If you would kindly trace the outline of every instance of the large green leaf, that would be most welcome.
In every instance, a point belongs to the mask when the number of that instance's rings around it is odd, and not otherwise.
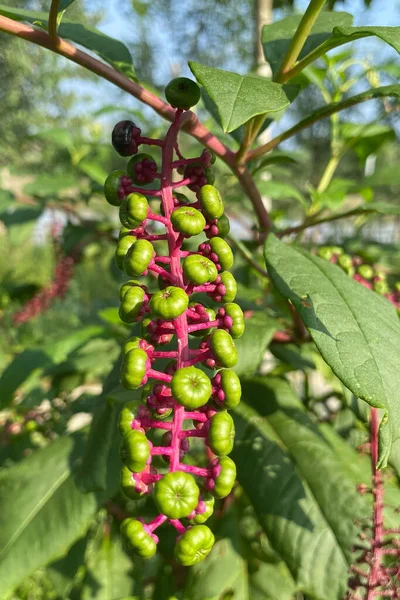
[[[37,349],[26,349],[19,353],[6,368],[1,375],[0,380],[0,388],[1,392],[0,401],[0,408],[4,408],[10,404],[16,391],[34,372],[47,366],[51,363],[50,356],[41,350]]]
[[[139,578],[139,569],[135,568],[133,560],[124,551],[120,534],[116,527],[109,528],[106,524],[102,523],[98,538],[93,541],[89,549],[86,567],[86,575],[82,585],[81,600],[119,600],[127,598],[134,594],[136,585],[134,575]]]
[[[342,600],[345,591],[352,557],[351,548],[357,541],[358,528],[353,521],[370,515],[370,501],[357,493],[353,478],[348,475],[340,457],[336,456],[334,445],[326,441],[316,425],[307,416],[301,403],[285,380],[276,378],[257,377],[243,381],[243,400],[234,412],[236,432],[236,442],[232,457],[236,462],[239,480],[255,509],[258,518],[273,548],[286,564],[296,584],[296,588],[315,600]]]
[[[354,281],[336,266],[297,248],[283,244],[275,236],[269,235],[265,248],[265,259],[272,281],[283,296],[291,300],[311,334],[322,356],[335,374],[357,397],[384,411],[380,427],[380,442],[379,465],[386,466],[392,442],[400,436],[400,404],[399,400],[400,378],[400,325],[395,309],[387,300]]]
[[[0,539],[0,569],[1,591],[5,596],[27,576],[38,568],[62,556],[75,541],[83,535],[96,511],[106,498],[108,494],[83,494],[77,486],[76,473],[79,458],[82,454],[84,439],[81,433],[72,436],[61,438],[42,450],[36,452],[26,459],[0,474],[0,512],[1,516]],[[115,489],[109,489],[108,493],[115,493]]]
[[[282,85],[274,83],[256,75],[247,75],[243,76],[232,72],[213,68],[194,62],[189,62],[189,66],[196,78],[205,88],[207,92],[216,105],[224,132],[233,131],[257,115],[278,111],[289,105],[290,101]]]
[[[279,327],[279,323],[270,316],[260,311],[256,311],[251,318],[245,320],[245,331],[243,335],[240,339],[235,340],[235,344],[237,348],[239,357],[235,370],[238,375],[251,374],[257,370],[261,362],[274,333]]]
[[[288,49],[294,34],[297,29],[302,17],[301,15],[293,15],[267,25],[264,25],[262,29],[262,42],[265,58],[270,65],[274,74],[277,71],[284,56]],[[337,26],[347,26],[352,25],[353,19],[351,14],[344,12],[323,12],[318,17],[307,39],[299,58],[302,58],[330,38],[333,28]]]
[[[107,483],[113,475],[108,473],[108,469],[109,465],[107,461],[113,441],[117,434],[117,427],[116,418],[119,412],[115,404],[107,399],[104,399],[97,408],[93,418],[82,460],[82,464],[78,472],[77,481],[80,488],[83,492],[103,491],[107,488]],[[115,487],[118,487],[119,473],[118,471],[114,473],[116,478]]]
[[[117,70],[121,72],[132,80],[136,80],[136,78],[131,55],[128,49],[121,41],[108,36],[96,29],[79,23],[74,23],[66,20],[61,23],[58,30],[59,35],[64,38],[72,41],[99,55],[104,61],[110,64]],[[20,21],[25,21],[29,23],[40,23],[43,27],[47,28],[48,22],[48,16],[46,12],[31,11],[14,8],[4,5],[0,5],[0,14],[4,15],[12,19]]]
[[[299,56],[300,60],[311,54],[313,59],[336,47],[363,37],[375,36],[393,47],[396,51],[400,53],[400,27],[391,27],[369,26],[352,27],[353,16],[344,12],[323,12],[317,19],[305,44]],[[274,73],[278,70],[282,60],[289,47],[293,36],[301,20],[301,15],[295,15],[264,26],[262,32],[262,41],[265,57],[270,64]]]

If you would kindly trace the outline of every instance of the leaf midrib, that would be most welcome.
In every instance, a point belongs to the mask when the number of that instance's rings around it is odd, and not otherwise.
[[[4,556],[23,532],[24,530],[32,521],[44,506],[56,490],[67,480],[70,475],[71,471],[67,468],[59,477],[54,483],[48,490],[47,492],[27,516],[11,537],[9,541],[5,546],[0,553],[0,559]]]

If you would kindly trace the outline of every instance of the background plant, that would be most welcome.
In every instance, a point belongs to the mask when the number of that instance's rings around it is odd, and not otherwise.
[[[107,172],[123,165],[109,147],[110,122],[131,117],[132,102],[115,97],[122,107],[109,121],[110,108],[93,101],[89,114],[69,106],[63,116],[43,110],[43,122],[20,132],[10,123],[11,138],[23,143],[24,152],[15,154],[10,140],[2,174],[2,249],[9,259],[2,264],[2,448],[1,500],[2,506],[2,576],[4,595],[48,597],[100,597],[109,589],[112,597],[162,597],[169,585],[171,596],[181,597],[340,598],[344,596],[362,520],[372,516],[369,495],[360,496],[355,488],[363,481],[370,486],[369,458],[353,451],[367,439],[368,409],[363,399],[383,406],[389,417],[381,432],[381,463],[390,461],[385,473],[386,527],[398,526],[398,441],[391,446],[398,430],[396,349],[398,330],[392,307],[328,263],[319,263],[314,257],[315,245],[341,242],[347,253],[378,269],[380,275],[394,291],[398,269],[396,249],[396,196],[398,183],[396,134],[398,66],[393,48],[383,55],[384,41],[398,48],[397,29],[352,30],[347,16],[322,11],[317,24],[321,32],[307,41],[306,49],[317,62],[301,59],[291,72],[290,88],[273,88],[288,76],[273,61],[297,59],[282,39],[274,39],[274,24],[264,29],[264,50],[274,72],[275,84],[264,78],[258,93],[250,88],[255,105],[245,102],[246,113],[233,109],[220,95],[236,78],[207,68],[196,54],[191,69],[206,93],[198,113],[203,125],[194,118],[187,130],[199,140],[206,141],[217,154],[218,183],[234,225],[232,241],[236,249],[235,277],[239,280],[238,300],[247,312],[247,328],[242,340],[237,373],[244,377],[244,402],[235,414],[237,442],[232,456],[238,467],[238,484],[233,499],[216,511],[214,527],[218,542],[205,567],[184,572],[170,564],[171,544],[166,535],[160,554],[144,571],[123,553],[115,525],[126,514],[145,514],[151,507],[125,503],[118,493],[118,445],[115,420],[120,407],[129,398],[118,386],[118,366],[113,369],[121,343],[131,333],[118,318],[115,300],[121,280],[112,262],[117,224],[100,195]],[[73,56],[135,96],[140,94],[147,107],[134,104],[134,119],[150,137],[165,131],[165,124],[148,107],[171,119],[172,114],[158,97],[135,86],[131,57],[121,45],[90,36],[87,29],[67,24],[78,4],[70,3],[59,30],[61,36],[88,47],[113,65],[110,69],[78,53]],[[51,279],[55,261],[78,250],[80,255],[66,296],[34,319],[14,329],[12,316]],[[1,28],[55,49],[56,41],[48,40],[46,14],[20,14],[14,5],[2,8]],[[338,52],[322,54],[331,45],[369,33],[380,36],[380,50],[361,62],[343,44]],[[292,233],[303,246],[283,246],[272,237],[266,242],[267,280],[260,242],[272,226],[280,237]],[[268,139],[254,137],[280,111],[286,112]],[[57,242],[41,243],[54,222],[58,227]],[[182,139],[186,153],[196,153],[188,135]],[[153,84],[160,85],[149,69],[140,76]],[[91,413],[95,415],[89,433],[81,426]],[[296,27],[289,20],[285,39],[293,39]],[[69,55],[73,50],[61,43],[57,51]],[[293,272],[307,274],[307,281],[293,278]],[[236,68],[221,61],[211,67]],[[335,374],[322,362],[317,347]],[[325,309],[333,302],[337,315]],[[92,11],[85,23],[97,21]],[[245,78],[242,88],[256,83]],[[277,295],[275,285],[291,304]],[[219,137],[208,136],[205,125]],[[310,330],[312,342],[298,315]],[[336,108],[352,109],[337,115]],[[109,569],[95,568],[102,561]],[[335,335],[325,338],[324,328]],[[65,100],[65,89],[56,104]],[[263,361],[267,346],[269,361]]]

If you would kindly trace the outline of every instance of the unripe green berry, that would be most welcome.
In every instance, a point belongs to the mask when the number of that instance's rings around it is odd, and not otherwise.
[[[218,275],[217,269],[214,263],[209,259],[199,254],[194,254],[188,256],[183,263],[183,271],[187,280],[197,285],[201,285],[205,283],[214,281]]]
[[[233,323],[229,331],[229,332],[233,339],[240,338],[243,334],[245,329],[243,312],[239,305],[230,301],[229,303],[224,304],[225,314],[233,319]]]
[[[218,236],[222,238],[224,238],[229,235],[230,229],[230,222],[228,218],[227,218],[225,214],[223,214],[217,221],[218,232]]]
[[[205,523],[212,514],[214,509],[215,499],[210,493],[207,492],[203,495],[202,500],[205,505],[205,511],[201,513],[197,514],[191,519],[188,521],[193,525],[197,524],[201,524]]]
[[[354,274],[354,270],[351,256],[350,256],[346,254],[343,254],[338,257],[337,265],[338,264],[347,274],[352,275]]]
[[[213,453],[219,456],[225,456],[231,452],[233,448],[235,433],[235,428],[233,420],[229,413],[225,410],[215,414],[210,421],[208,436],[209,446]]]
[[[206,374],[196,367],[191,366],[178,369],[172,377],[171,386],[172,394],[176,401],[190,410],[194,410],[207,403],[211,395],[212,389],[210,380]]]
[[[147,199],[144,195],[137,193],[130,193],[124,200],[120,206],[119,213],[119,217],[122,225],[133,229],[139,226],[147,217],[149,207]]]
[[[135,418],[135,412],[137,408],[137,401],[130,401],[124,405],[119,414],[118,427],[121,436],[123,436],[128,432],[132,430],[132,423]]]
[[[123,270],[123,262],[128,252],[131,247],[137,240],[136,236],[130,235],[124,235],[119,241],[116,248],[115,257],[116,262],[119,269]]]
[[[183,206],[174,210],[171,215],[171,220],[174,230],[188,236],[195,236],[201,233],[206,225],[206,222],[204,217],[200,211],[190,206]]]
[[[179,538],[175,547],[175,556],[177,561],[184,566],[191,566],[203,560],[210,552],[214,544],[215,540],[214,536],[210,529],[205,525],[196,525],[189,529]]]
[[[227,456],[219,458],[218,462],[221,468],[219,475],[215,479],[215,486],[212,491],[212,494],[217,498],[223,498],[227,496],[231,491],[235,482],[236,476],[236,464]]]
[[[231,302],[236,299],[237,291],[237,285],[236,280],[232,274],[228,271],[224,271],[220,273],[221,280],[220,283],[225,286],[226,290],[225,294],[221,297],[223,302]]]
[[[140,344],[143,340],[142,338],[135,336],[131,336],[133,337],[128,338],[124,344],[123,347],[123,353],[124,355],[128,353],[129,351],[133,349],[140,348]]]
[[[225,240],[219,237],[213,237],[209,242],[211,248],[211,252],[215,253],[218,257],[218,262],[221,266],[224,271],[230,270],[234,263],[234,259],[232,251],[230,247]]]
[[[139,348],[131,350],[124,355],[121,370],[121,383],[124,388],[129,389],[136,389],[141,386],[144,377],[146,372],[148,357],[146,352]]]
[[[151,243],[147,240],[139,239],[130,247],[123,261],[123,268],[126,274],[133,277],[141,275],[145,271],[146,271],[153,258],[154,253],[154,249]]]
[[[122,302],[127,292],[132,289],[136,287],[143,287],[143,285],[140,281],[134,280],[129,280],[121,285],[119,295],[121,303]]]
[[[198,103],[200,99],[200,88],[194,81],[184,77],[179,77],[170,81],[165,88],[165,96],[168,103],[175,108],[187,110]]]
[[[138,430],[131,429],[125,433],[122,439],[121,452],[121,458],[131,472],[141,472],[146,466],[147,461],[150,455],[150,446],[145,434]]]
[[[150,310],[156,315],[166,320],[175,319],[185,312],[189,303],[189,298],[185,291],[179,287],[169,286],[164,289],[153,294],[150,303]]]
[[[143,305],[145,293],[142,287],[135,286],[128,290],[127,290],[121,303],[119,310],[119,316],[122,321],[126,323],[131,323],[136,322],[138,318]]]
[[[120,181],[121,177],[125,176],[126,178],[127,173],[121,170],[116,170],[109,174],[104,184],[104,193],[105,197],[109,204],[116,206],[120,206],[122,199],[118,196],[118,192],[120,185]]]
[[[144,492],[139,492],[135,490],[135,486],[133,478],[132,473],[128,468],[128,467],[124,465],[121,470],[120,479],[120,486],[123,492],[128,498],[133,499],[138,499],[144,495]]]
[[[373,267],[367,264],[363,264],[358,267],[357,271],[363,278],[368,280],[370,279],[374,276],[374,272]]]
[[[167,474],[155,484],[154,493],[154,498],[159,511],[171,519],[180,519],[188,516],[197,506],[200,492],[193,476],[188,473],[180,471],[166,473]]]
[[[131,228],[127,227],[121,227],[120,232],[119,230],[119,235],[118,240],[120,240],[124,237],[131,234]]]
[[[149,533],[146,532],[143,523],[133,518],[126,518],[121,525],[121,533],[129,550],[133,551],[143,559],[147,559],[151,557],[156,553],[157,547],[156,543]]]
[[[223,369],[218,373],[221,377],[220,385],[225,395],[225,398],[221,404],[225,409],[231,409],[238,405],[240,401],[241,397],[241,385],[240,380],[236,373],[229,369]]]
[[[201,187],[199,193],[199,200],[204,213],[208,219],[212,220],[222,217],[224,210],[223,202],[219,192],[213,185],[208,184]]]
[[[229,333],[222,329],[215,329],[210,336],[210,347],[217,364],[219,366],[227,368],[231,368],[235,366],[238,360],[238,353],[232,338]]]

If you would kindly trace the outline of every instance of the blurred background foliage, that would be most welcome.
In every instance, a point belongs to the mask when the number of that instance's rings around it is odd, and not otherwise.
[[[125,118],[134,119],[147,137],[161,136],[166,128],[160,118],[131,98],[82,69],[38,47],[0,33],[0,257],[0,386],[1,394],[0,473],[78,431],[85,430],[104,396],[99,395],[106,380],[106,395],[118,386],[113,365],[118,358],[120,345],[131,329],[118,318],[118,291],[123,278],[113,259],[118,230],[117,212],[104,201],[101,188],[108,173],[126,164],[111,148],[110,133],[114,123]],[[397,204],[400,184],[399,107],[393,100],[376,100],[313,126],[250,167],[277,228],[289,227],[322,210],[334,215],[371,202]],[[266,67],[260,64],[258,24],[304,9],[304,3],[208,0],[201,3],[136,0],[117,3],[75,2],[68,11],[68,19],[93,25],[124,41],[131,50],[136,71],[143,85],[160,90],[174,76],[187,73],[187,59],[243,73]],[[116,525],[121,512],[139,510],[117,494],[118,451],[113,449],[112,483],[92,501],[101,507],[94,520],[80,524],[69,553],[54,549],[55,562],[24,579],[24,574],[11,600],[155,598],[202,599],[198,583],[205,574],[198,568],[189,575],[169,564],[168,539],[161,539],[162,554],[145,566],[131,561],[121,547]],[[350,396],[318,356],[311,343],[285,350],[274,345],[264,354],[275,327],[271,317],[278,314],[281,327],[290,319],[280,298],[273,296],[267,280],[237,251],[234,275],[239,283],[239,300],[245,309],[267,313],[264,325],[267,334],[262,340],[262,373],[289,374],[313,422],[327,422],[354,447],[366,439],[365,409]],[[235,503],[216,514],[215,523],[220,540],[219,551],[231,571],[233,564],[249,578],[249,595],[239,595],[237,581],[219,581],[208,597],[223,600],[234,598],[277,599],[302,598],[259,524],[242,488],[238,488]],[[341,99],[369,88],[397,82],[400,71],[391,51],[370,40],[356,51],[351,45],[308,67],[297,84],[303,89],[287,112],[270,125],[273,135],[288,128],[318,106]],[[363,214],[344,221],[334,220],[297,235],[309,247],[334,243],[378,266],[394,281],[400,277],[400,221],[398,216]],[[254,240],[256,225],[251,205],[226,166],[216,161],[216,177],[235,236],[261,266],[264,262]],[[199,116],[235,150],[242,132],[223,135],[204,102],[198,108]],[[379,9],[379,1],[358,2],[357,20],[374,20]],[[331,178],[320,185],[332,153],[332,144],[340,145],[341,157]],[[49,1],[2,2],[23,9],[48,10]],[[198,154],[198,144],[182,135],[182,153],[191,156]],[[385,22],[391,22],[391,14],[400,14],[395,0],[385,3]],[[352,11],[351,2],[330,2],[331,8]],[[71,260],[69,269],[57,273],[57,267],[68,256]],[[118,406],[127,396],[120,390],[113,397]],[[154,508],[141,506],[142,513]]]

